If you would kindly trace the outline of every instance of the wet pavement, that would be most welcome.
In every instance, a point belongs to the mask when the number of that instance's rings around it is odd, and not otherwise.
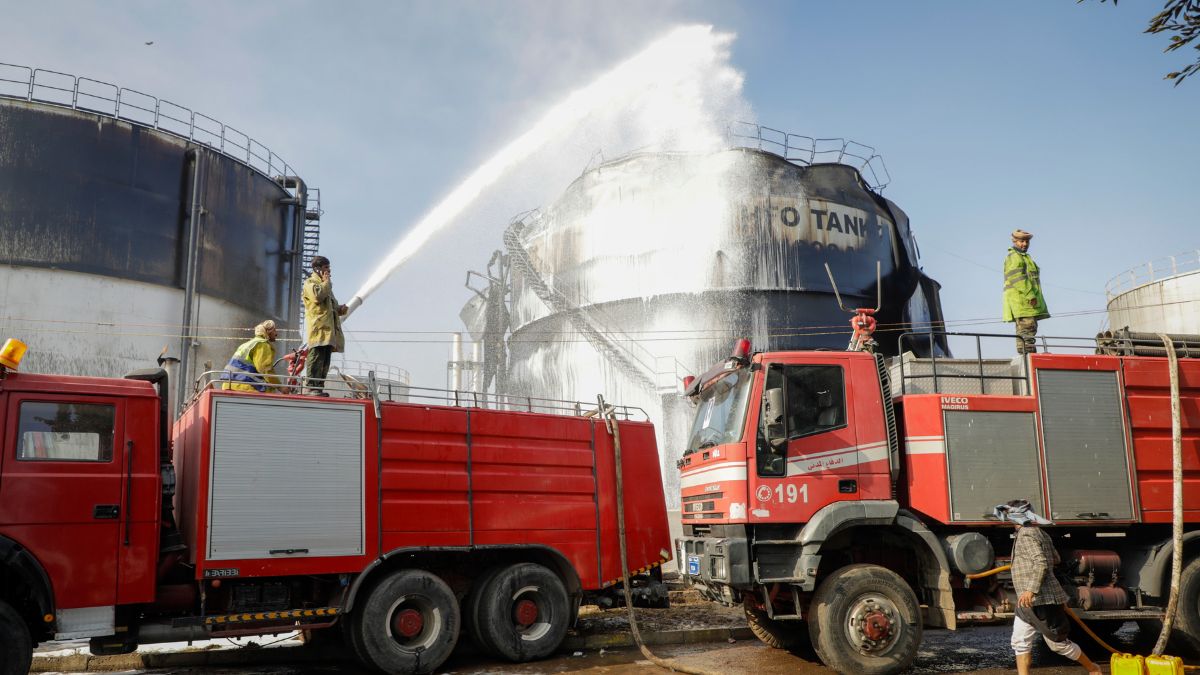
[[[927,630],[913,673],[1007,673],[1013,670],[1013,658],[1008,645],[1010,626],[969,627],[956,632],[941,630]],[[819,664],[812,653],[794,653],[770,649],[755,641],[743,641],[653,648],[656,655],[676,660],[681,664],[715,673],[753,673],[757,675],[792,674],[825,674],[834,672]],[[562,655],[549,660],[530,664],[501,664],[470,653],[470,649],[461,649],[437,672],[449,675],[480,675],[484,674],[533,675],[556,673],[620,674],[662,672],[643,658],[636,649],[594,650]],[[125,671],[125,675],[320,675],[368,675],[368,671],[346,664],[299,664],[286,666],[179,668]],[[1144,652],[1145,638],[1130,623],[1114,640],[1118,648]],[[1060,659],[1055,664],[1036,667],[1035,671],[1044,675],[1083,673],[1077,665]],[[1098,662],[1107,662],[1106,655],[1090,650]]]

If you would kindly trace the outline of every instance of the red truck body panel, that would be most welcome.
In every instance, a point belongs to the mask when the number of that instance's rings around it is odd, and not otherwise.
[[[312,399],[208,390],[189,406],[176,425],[175,454],[179,474],[178,509],[180,526],[190,547],[198,578],[236,567],[239,577],[360,572],[379,556],[405,548],[544,547],[557,552],[574,568],[584,589],[600,589],[621,577],[616,524],[615,467],[612,440],[600,419],[484,409],[383,402],[381,424],[370,401],[337,401],[341,404],[361,404],[365,422],[364,463],[365,549],[362,556],[206,560],[205,554],[213,440],[212,409],[215,400],[232,397],[312,403]],[[621,422],[629,566],[636,571],[668,560],[671,550],[653,429],[649,422]]]
[[[1032,396],[961,395],[927,394],[903,396],[897,400],[904,450],[903,504],[938,523],[983,524],[994,521],[951,512],[951,494],[945,424],[946,412],[957,411],[1027,413],[1035,420],[1040,472],[1040,504],[1050,503],[1053,487],[1047,479],[1046,439],[1041,407],[1041,374],[1047,372],[1111,373],[1115,376],[1121,405],[1111,415],[1118,418],[1124,432],[1124,449],[1130,477],[1128,488],[1133,506],[1129,518],[1106,519],[1105,523],[1170,523],[1171,514],[1171,446],[1172,440],[1168,365],[1166,358],[1039,354],[1030,356],[1033,388]],[[1179,361],[1184,455],[1184,513],[1186,522],[1200,522],[1200,405],[1200,361],[1184,359]],[[1088,425],[1096,420],[1084,411],[1079,412],[1078,425]],[[1061,515],[1054,520],[1061,524],[1090,521]]]
[[[62,609],[149,602],[155,597],[160,505],[158,399],[152,384],[140,381],[15,373],[9,372],[0,384],[0,427],[4,433],[3,452],[0,456],[0,534],[19,543],[37,559],[51,579],[55,604]],[[20,458],[22,440],[19,422],[23,405],[84,403],[113,409],[112,457],[105,461],[78,461],[37,455],[45,448],[37,448],[31,457]],[[97,518],[96,508],[110,507],[114,516]]]

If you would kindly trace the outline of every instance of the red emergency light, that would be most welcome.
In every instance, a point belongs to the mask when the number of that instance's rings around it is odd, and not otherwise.
[[[748,361],[751,351],[751,343],[749,339],[745,338],[741,338],[736,341],[731,357],[743,361]]]
[[[693,375],[689,375],[684,377],[682,382],[684,392],[688,391],[697,378]]]

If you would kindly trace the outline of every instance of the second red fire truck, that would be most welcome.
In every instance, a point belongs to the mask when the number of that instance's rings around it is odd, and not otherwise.
[[[1113,626],[1135,619],[1151,627],[1162,618],[1169,593],[1172,552],[1172,416],[1168,359],[1151,355],[1035,354],[1013,360],[882,358],[866,352],[751,352],[745,340],[732,358],[693,382],[686,391],[699,405],[681,467],[683,536],[677,552],[688,579],[708,598],[727,605],[743,605],[750,625],[765,643],[784,648],[808,639],[824,663],[843,673],[895,673],[913,664],[925,625],[952,628],[971,622],[1007,620],[1016,602],[1006,573],[972,579],[1008,561],[1013,529],[994,520],[992,506],[1021,497],[1057,524],[1050,531],[1063,557],[1060,572],[1078,615]],[[1174,636],[1179,649],[1200,648],[1200,359],[1178,361],[1184,459],[1184,561]],[[1131,350],[1162,354],[1162,346]]]

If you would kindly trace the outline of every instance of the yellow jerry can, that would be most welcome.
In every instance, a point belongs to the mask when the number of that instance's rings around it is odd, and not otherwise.
[[[1145,675],[1145,661],[1143,657],[1139,655],[1134,655],[1125,653],[1121,654],[1114,653],[1111,657],[1110,662],[1110,669],[1111,675]]]
[[[1147,656],[1144,661],[1147,675],[1184,675],[1185,671],[1183,662],[1181,658],[1172,656],[1163,655],[1159,656]]]

